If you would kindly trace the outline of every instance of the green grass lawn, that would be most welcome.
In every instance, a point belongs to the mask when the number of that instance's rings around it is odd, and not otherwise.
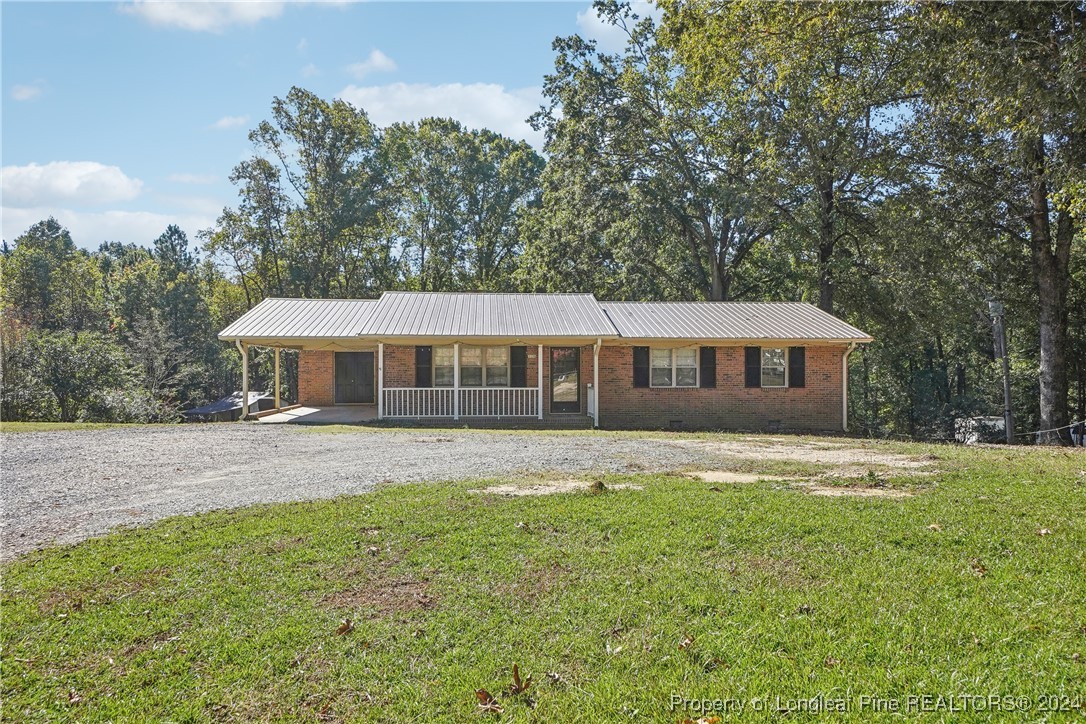
[[[672,706],[673,698],[735,700],[747,719],[780,719],[777,709],[811,697],[846,698],[852,712],[824,717],[870,719],[859,698],[967,695],[1029,697],[1032,719],[1082,719],[1086,700],[1086,455],[1069,451],[902,446],[898,450],[933,455],[940,474],[922,480],[915,495],[904,499],[813,496],[783,483],[716,485],[665,475],[607,476],[604,485],[633,484],[642,488],[512,498],[469,491],[502,481],[408,485],[326,502],[270,506],[187,517],[25,557],[3,568],[2,683],[3,717],[12,720],[132,720],[620,721],[697,719],[701,713]],[[991,718],[993,711],[950,712],[933,701],[928,719]],[[533,681],[523,694],[509,694],[513,664]],[[482,687],[492,693],[502,711],[483,712],[474,692]],[[1049,714],[1038,709],[1053,704],[1071,711]],[[336,634],[346,618],[354,629]]]

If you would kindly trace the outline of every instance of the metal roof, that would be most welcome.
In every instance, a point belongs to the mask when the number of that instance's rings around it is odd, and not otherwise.
[[[636,339],[870,341],[871,336],[810,304],[800,303],[696,302],[598,302],[592,294],[522,294],[385,292],[379,300],[266,299],[218,334],[221,340],[342,340],[402,338],[618,338]]]
[[[781,340],[872,341],[869,335],[813,305],[801,303],[694,302],[600,302],[622,337],[638,339],[755,340],[762,339]]]
[[[385,292],[357,333],[364,336],[383,337],[584,337],[589,338],[616,337],[618,333],[592,294],[441,293],[403,292]]]
[[[267,298],[232,323],[217,336],[221,339],[270,338],[339,338],[355,336],[378,300],[356,299],[301,299]]]

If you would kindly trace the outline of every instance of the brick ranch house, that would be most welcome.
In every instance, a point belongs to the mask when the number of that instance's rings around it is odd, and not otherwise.
[[[695,302],[602,302],[588,294],[519,294],[386,292],[378,300],[266,299],[221,332],[218,338],[236,344],[243,357],[243,389],[248,393],[248,347],[274,347],[277,378],[280,348],[299,350],[299,403],[306,406],[369,405],[376,419],[466,424],[522,424],[614,428],[769,429],[818,431],[847,430],[847,361],[851,350],[873,338],[816,307],[801,303]]]

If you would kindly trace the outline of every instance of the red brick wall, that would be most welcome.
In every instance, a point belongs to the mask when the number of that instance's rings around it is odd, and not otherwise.
[[[786,430],[841,430],[841,361],[845,347],[807,347],[805,387],[777,389],[749,388],[744,387],[744,347],[716,347],[716,388],[633,388],[632,347],[604,347],[600,353],[600,427],[617,428],[665,428],[677,420],[685,428],[718,429],[764,429],[774,425]]]
[[[384,387],[391,388],[406,388],[415,387],[415,346],[395,346],[386,344],[384,348]]]
[[[334,404],[334,352],[321,350],[301,350],[299,354],[299,401],[302,405],[311,406],[329,406]]]

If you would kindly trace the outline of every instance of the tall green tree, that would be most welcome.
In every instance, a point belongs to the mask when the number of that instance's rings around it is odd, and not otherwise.
[[[597,2],[596,10],[629,37],[625,51],[615,55],[597,52],[594,44],[577,36],[555,40],[555,72],[545,78],[544,92],[550,104],[533,119],[537,127],[546,131],[549,160],[545,176],[545,194],[527,258],[529,280],[546,289],[559,284],[569,265],[602,262],[620,282],[620,294],[718,300],[731,298],[736,275],[756,245],[773,231],[774,221],[758,185],[748,129],[732,123],[714,91],[704,92],[677,82],[684,72],[673,52],[658,43],[656,26],[615,2]],[[577,283],[581,274],[567,275],[565,283]]]
[[[1075,259],[1083,253],[1081,193],[1086,175],[1086,86],[1082,70],[1086,62],[1086,5],[1081,2],[948,3],[918,5],[911,16],[912,31],[926,49],[918,82],[924,98],[918,110],[923,127],[925,164],[946,190],[948,208],[974,209],[991,232],[1009,242],[1009,253],[1029,261],[1036,291],[1039,346],[1039,423],[1048,442],[1068,442],[1068,412],[1069,293]]]
[[[684,68],[683,80],[691,93],[717,98],[730,122],[747,128],[763,191],[776,197],[776,210],[799,243],[799,254],[812,260],[817,280],[819,307],[833,313],[839,277],[852,273],[851,258],[837,253],[845,241],[869,234],[869,204],[892,191],[902,171],[897,161],[901,118],[911,50],[896,30],[900,6],[890,3],[768,2],[764,0],[665,0],[664,42],[675,51]]]

